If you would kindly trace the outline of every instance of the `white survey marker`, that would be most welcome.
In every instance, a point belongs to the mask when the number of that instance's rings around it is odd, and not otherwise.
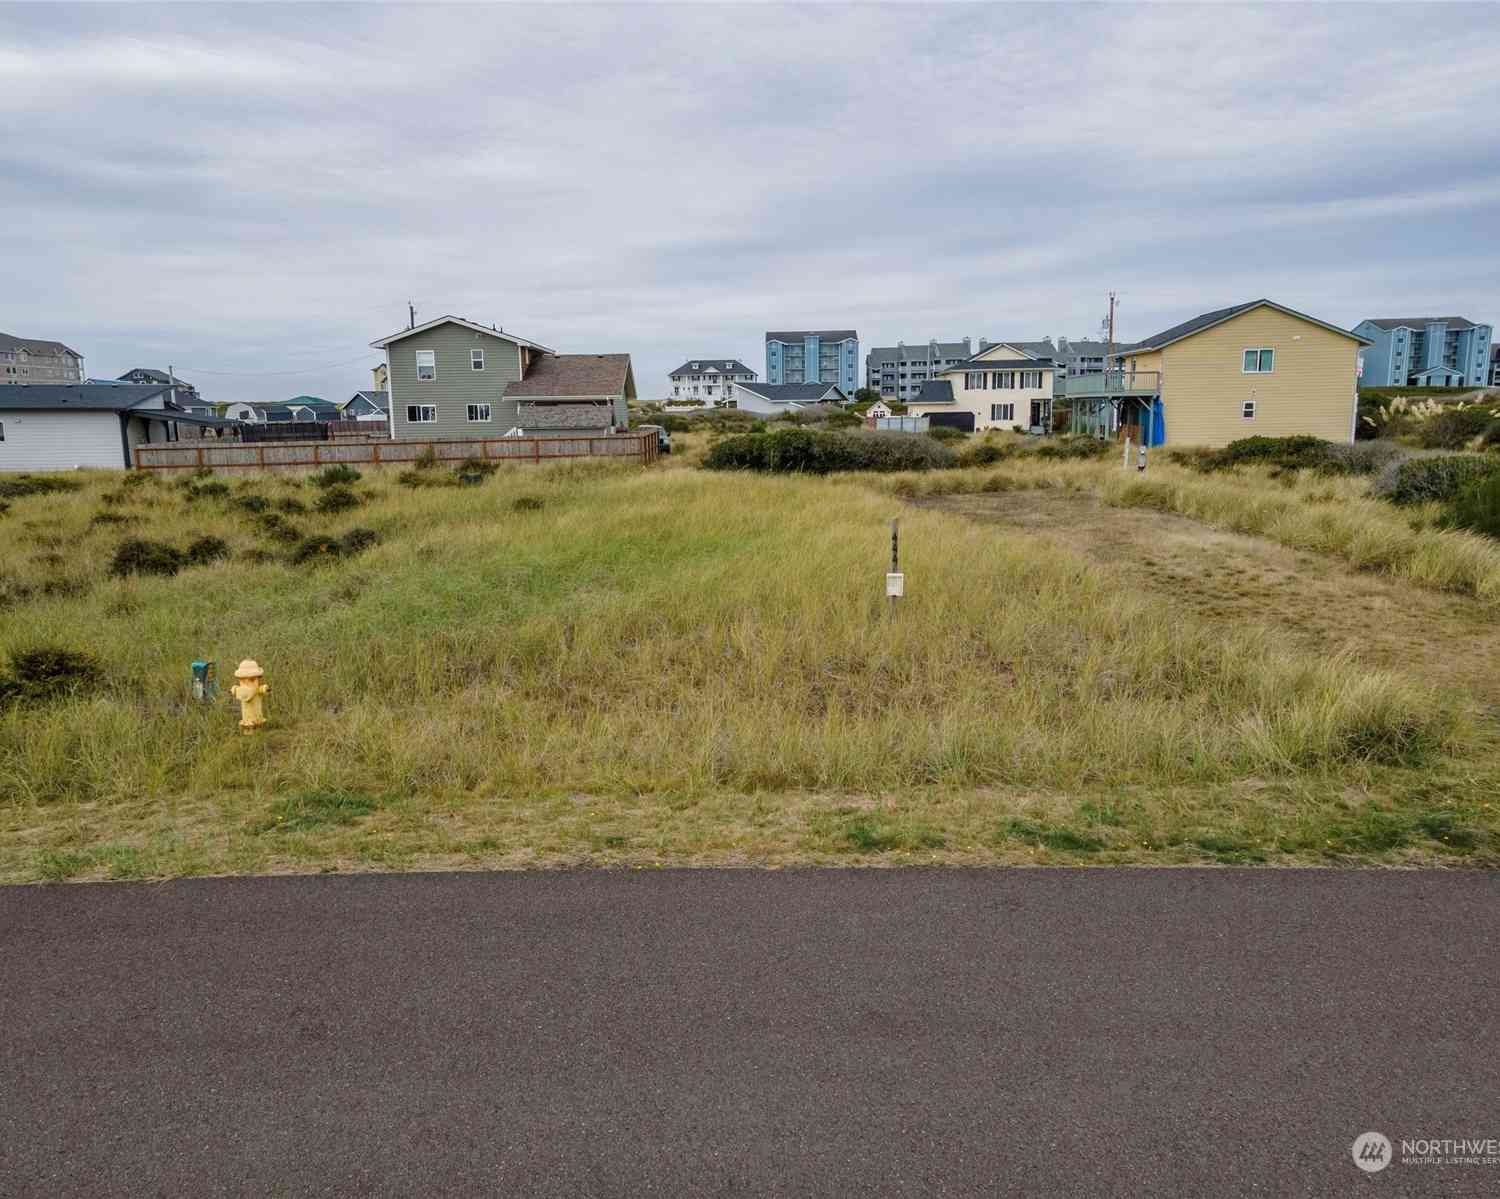
[[[898,572],[888,572],[885,577],[886,581],[886,597],[895,598],[904,597],[904,573]]]

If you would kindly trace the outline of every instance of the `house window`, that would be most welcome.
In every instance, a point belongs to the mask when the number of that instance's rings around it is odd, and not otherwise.
[[[1014,402],[1009,403],[999,403],[991,405],[991,422],[1014,421]]]
[[[417,350],[415,354],[416,376],[419,381],[431,381],[436,379],[435,351],[427,350]]]
[[[436,405],[408,405],[406,410],[408,423],[433,423],[436,419]]]
[[[467,405],[467,418],[469,422],[488,422],[492,419],[490,403],[476,403]]]
[[[1272,373],[1274,365],[1274,350],[1266,348],[1246,349],[1243,353],[1243,360],[1242,373]]]
[[[1015,376],[1017,372],[1011,371],[994,372],[993,386],[997,389],[1014,389],[1016,384]]]
[[[1256,404],[1254,400],[1244,401],[1242,408],[1242,417],[1246,420],[1251,420],[1255,418]]]
[[[988,376],[986,372],[981,371],[979,372],[965,372],[965,388],[969,390],[986,389],[988,384]]]
[[[1021,371],[1021,387],[1024,389],[1040,389],[1042,385],[1042,372],[1038,370]]]
[[[485,370],[485,356],[483,348],[476,348],[470,350],[471,360],[471,369],[476,372]]]

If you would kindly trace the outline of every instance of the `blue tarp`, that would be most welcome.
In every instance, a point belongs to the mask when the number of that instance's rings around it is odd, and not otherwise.
[[[1164,407],[1161,399],[1153,400],[1150,422],[1150,446],[1155,447],[1163,445],[1166,438]]]

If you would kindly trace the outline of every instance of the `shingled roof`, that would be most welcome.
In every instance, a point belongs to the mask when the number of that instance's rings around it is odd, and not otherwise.
[[[1404,328],[1423,330],[1428,323],[1442,323],[1455,330],[1461,330],[1474,327],[1474,323],[1463,317],[1448,316],[1442,317],[1399,318],[1368,318],[1364,323],[1372,324],[1385,330]]]
[[[824,340],[839,341],[851,339],[857,339],[857,331],[852,330],[821,330],[774,332],[767,332],[764,339],[768,342],[774,341],[787,342],[799,341],[809,336],[814,336]]]
[[[0,332],[0,350],[11,351],[25,350],[29,353],[45,354],[54,356],[63,353],[81,357],[78,353],[62,343],[56,341],[22,338]]]
[[[15,410],[86,410],[124,412],[167,391],[166,387],[147,384],[140,385],[120,383],[57,384],[23,384],[0,385],[0,409]]]
[[[1130,350],[1155,350],[1214,326],[1257,307],[1268,306],[1286,314],[1312,323],[1366,345],[1370,344],[1367,339],[1340,327],[1291,309],[1264,298],[1205,313],[1162,331],[1136,344]],[[1122,349],[1116,351],[1116,356],[1128,351]]]
[[[534,362],[524,379],[509,384],[503,394],[509,399],[570,399],[633,396],[634,387],[630,355],[626,353],[611,354],[574,354],[544,355]]]
[[[715,372],[727,374],[751,374],[755,373],[738,359],[721,359],[699,358],[687,361],[680,367],[669,373],[669,377],[687,374],[699,374],[707,372]]]

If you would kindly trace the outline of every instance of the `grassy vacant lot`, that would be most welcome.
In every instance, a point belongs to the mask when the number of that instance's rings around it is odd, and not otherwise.
[[[1176,605],[1054,540],[1007,534],[960,514],[911,507],[899,497],[942,488],[990,495],[1009,488],[1110,489],[1104,467],[1024,467],[873,480],[785,478],[564,465],[504,471],[477,487],[403,487],[389,474],[364,478],[353,510],[319,514],[316,488],[283,478],[238,478],[228,496],[99,474],[74,492],[16,497],[0,523],[0,657],[44,643],[96,655],[103,678],[67,698],[11,703],[0,715],[0,878],[130,877],[287,869],[488,865],[988,861],[1496,861],[1498,773],[1487,711],[1466,690],[1286,643],[1273,629]],[[269,731],[241,738],[232,702],[198,706],[188,700],[188,662],[211,656],[225,677],[248,655],[267,668]],[[226,542],[230,556],[165,577],[110,575],[110,560],[126,536]],[[880,595],[892,515],[901,515],[909,595],[893,619]],[[281,524],[332,548],[294,565]],[[356,526],[379,538],[356,555],[337,551]],[[1278,483],[1235,482],[1284,499]]]

